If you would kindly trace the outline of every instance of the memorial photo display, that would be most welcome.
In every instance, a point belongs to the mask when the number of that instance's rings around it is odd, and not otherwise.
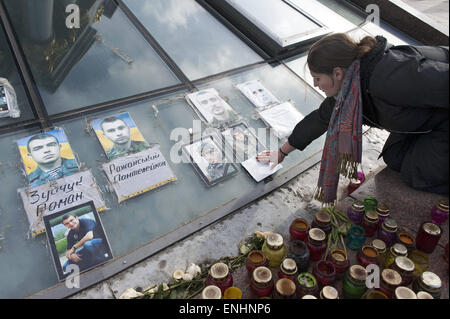
[[[212,186],[231,177],[238,172],[237,166],[234,164],[229,162],[225,155],[225,153],[215,142],[212,136],[207,136],[190,144],[183,146],[183,151],[186,157],[187,156],[194,167],[203,180],[208,186]]]
[[[200,113],[208,124],[215,125],[222,123],[231,122],[238,120],[238,115],[234,109],[225,101],[222,99],[216,89],[210,88],[195,92],[187,95],[186,98]]]
[[[112,252],[100,219],[92,201],[81,205],[52,214],[44,217],[44,220],[47,237],[59,281],[63,280],[72,273],[78,274],[93,268],[106,262],[113,258]]]
[[[263,108],[273,104],[281,103],[272,93],[263,86],[259,80],[252,80],[236,85],[236,86],[250,101],[255,107],[259,108]]]
[[[103,118],[97,119],[91,121],[91,126],[95,133],[108,159],[113,160],[126,155],[139,152],[149,148],[150,147],[143,137],[129,113],[120,113],[115,115]]]
[[[31,187],[42,185],[54,180],[71,175],[79,171],[79,165],[73,153],[65,133],[60,127],[53,130],[40,133],[18,140],[17,143],[29,182]]]
[[[280,139],[287,138],[291,134],[295,127],[304,117],[290,102],[284,102],[259,112],[261,119],[270,126],[276,136]]]
[[[241,163],[256,155],[266,149],[258,140],[256,136],[250,130],[244,123],[240,123],[223,131],[222,134],[227,144],[232,150],[230,158],[233,158],[233,162],[237,162]]]

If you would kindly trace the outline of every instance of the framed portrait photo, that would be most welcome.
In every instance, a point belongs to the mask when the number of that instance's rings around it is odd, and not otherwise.
[[[29,180],[30,186],[39,186],[60,178],[69,176],[79,171],[79,164],[76,159],[71,148],[66,135],[61,127],[53,130],[36,134],[17,140],[17,143],[22,160],[24,164],[26,174]]]
[[[218,145],[212,136],[208,136],[183,146],[183,153],[189,160],[195,169],[207,186],[213,186],[229,178],[238,172],[237,166],[226,158],[224,150],[220,147]]]
[[[248,126],[243,123],[240,123],[230,127],[222,132],[225,141],[227,146],[232,150],[232,156],[229,157],[233,159],[233,162],[241,163],[255,156],[262,151],[266,150],[266,148],[258,139],[252,130]]]
[[[128,112],[123,112],[107,117],[96,119],[90,121],[91,127],[94,131],[108,159],[109,160],[113,160],[123,156],[143,151],[151,147],[144,138],[130,115]]]
[[[225,101],[222,99],[216,89],[212,88],[208,88],[197,92],[191,93],[186,96],[187,101],[197,109],[206,122],[212,125],[217,125],[221,123],[232,122],[236,121],[238,119],[238,115],[234,109]]]
[[[80,273],[87,271],[112,259],[113,257],[111,249],[98,214],[92,201],[50,215],[44,216],[44,222],[48,241],[59,281],[62,281],[73,272]]]
[[[266,88],[262,84],[259,80],[253,80],[235,85],[243,95],[247,97],[247,98],[255,107],[260,108],[264,108],[270,105],[280,103],[280,101]]]

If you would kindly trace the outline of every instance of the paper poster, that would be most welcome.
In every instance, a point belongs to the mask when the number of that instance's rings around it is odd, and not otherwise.
[[[251,158],[241,163],[241,164],[248,172],[254,179],[257,183],[269,176],[273,174],[282,168],[282,164],[280,164],[276,165],[273,169],[270,169],[270,163],[263,163],[256,160],[256,156],[255,156]]]
[[[271,107],[263,111],[259,112],[261,119],[269,125],[273,130],[275,135],[280,139],[286,138],[291,134],[295,127],[304,117],[290,102],[284,102],[284,103]]]
[[[129,113],[120,113],[115,115],[103,118],[97,119],[91,121],[91,126],[95,133],[108,159],[111,160],[134,153],[140,152],[150,147],[150,145],[146,142]]]
[[[236,86],[252,103],[255,107],[260,108],[264,108],[272,104],[276,104],[280,102],[272,93],[263,86],[259,80],[252,80],[236,85]]]
[[[194,167],[203,180],[208,186],[212,186],[231,177],[238,172],[237,166],[229,162],[225,156],[224,152],[214,141],[213,136],[208,136],[187,145],[183,146],[183,151],[188,157]]]
[[[34,187],[45,184],[49,182],[60,178],[69,176],[79,171],[79,165],[74,155],[64,132],[60,127],[54,130],[29,136],[18,140],[17,143],[20,153],[30,185]]]
[[[30,231],[33,237],[45,231],[43,221],[43,217],[74,206],[91,201],[93,201],[98,212],[106,209],[105,203],[103,199],[92,174],[90,171],[83,171],[72,175],[58,179],[46,184],[35,187],[22,188],[18,190],[24,206],[30,225]]]
[[[237,162],[240,163],[248,159],[265,150],[265,147],[259,142],[257,138],[250,130],[246,125],[241,123],[223,131],[222,134],[228,146],[232,149],[232,153],[230,154],[229,158],[233,158],[233,162]]]
[[[214,88],[211,88],[188,94],[186,98],[190,101],[201,114],[205,119],[210,124],[214,125],[226,122],[230,122],[234,121],[238,119],[238,115],[231,106],[220,97],[218,92]]]
[[[144,151],[119,158],[104,164],[102,166],[118,198],[119,202],[123,201],[171,182],[177,179],[166,160],[160,151],[158,146]]]
[[[113,258],[112,252],[98,213],[93,202],[88,202],[44,217],[45,228],[54,263],[59,281],[62,281],[74,271],[78,274],[105,263]]]

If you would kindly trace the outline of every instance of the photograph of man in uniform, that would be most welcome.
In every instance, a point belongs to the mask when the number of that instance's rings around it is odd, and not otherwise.
[[[228,122],[233,121],[237,119],[237,115],[235,111],[220,97],[215,89],[207,89],[195,93],[190,95],[194,104],[205,118],[207,122],[213,125],[216,125],[223,122]]]
[[[94,266],[106,260],[110,256],[105,245],[102,232],[95,219],[84,217],[85,216],[79,217],[70,213],[66,213],[62,219],[62,224],[69,230],[67,234],[67,248],[65,255],[67,259],[62,268],[64,273],[66,272],[66,268],[71,264],[75,264],[79,266],[81,271]]]
[[[150,146],[145,140],[133,140],[131,133],[131,128],[135,128],[137,130],[136,126],[128,113],[125,113],[117,115],[93,121],[92,125],[98,136],[100,139],[100,135],[113,145],[109,148],[101,139],[100,141],[109,160],[113,160],[126,155],[139,152],[149,148]],[[141,137],[139,131],[137,131],[138,135]]]
[[[235,172],[235,168],[231,164],[226,161],[226,159],[222,159],[220,151],[216,146],[209,142],[201,142],[199,153],[201,157],[207,161],[208,165],[206,168],[206,172],[204,172],[209,181],[217,180],[225,177]]]
[[[79,169],[77,161],[73,158],[65,158],[61,156],[61,151],[62,147],[57,137],[58,136],[65,136],[61,130],[37,134],[28,139],[26,146],[28,158],[38,166],[32,171],[28,173],[28,178],[31,186],[38,186],[63,177],[71,175],[77,172]],[[73,156],[71,150],[69,153]]]

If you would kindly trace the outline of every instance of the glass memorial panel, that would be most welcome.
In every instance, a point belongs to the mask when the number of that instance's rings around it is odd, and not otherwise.
[[[52,115],[82,107],[133,95],[177,84],[180,82],[114,2],[107,0],[56,1],[50,0],[36,1],[20,0],[18,1],[5,1],[5,4],[48,113]],[[71,23],[70,11],[66,14],[66,6],[73,3],[79,6],[80,28],[68,28],[66,23]]]
[[[34,114],[32,110],[20,76],[13,57],[2,25],[0,25],[0,78],[6,79],[14,89],[17,101],[17,105],[21,115],[15,114],[14,116],[20,115],[17,117],[10,117],[11,113],[5,111],[2,116],[2,113],[0,109],[0,127],[6,125],[27,120],[30,120],[35,118]]]
[[[260,29],[266,33],[282,47],[297,43],[307,39],[313,34],[315,35],[318,32],[323,32],[324,24],[308,16],[300,11],[295,9],[286,2],[273,0],[225,0],[229,3]]]
[[[205,123],[193,123],[200,118],[186,99],[187,91],[180,92],[136,103],[112,110],[99,112],[82,118],[53,123],[64,130],[74,155],[83,169],[89,169],[94,177],[108,209],[100,211],[99,215],[114,256],[122,256],[167,233],[234,200],[249,196],[256,187],[264,187],[264,182],[256,183],[239,163],[234,163],[239,171],[211,188],[203,181],[190,162],[182,162],[181,148],[191,139],[188,129],[207,133]],[[45,233],[27,239],[29,223],[17,190],[28,185],[16,141],[39,132],[35,129],[0,137],[0,147],[5,151],[0,157],[1,192],[4,199],[0,203],[0,272],[9,276],[0,276],[0,298],[22,298],[55,285],[58,281]],[[176,176],[176,180],[119,203],[118,198],[108,185],[108,180],[102,166],[109,161],[99,135],[91,129],[90,123],[97,119],[115,116],[120,113],[129,115],[143,140],[153,147],[157,147]],[[213,87],[234,108],[250,128],[263,128],[262,142],[269,148],[277,148],[285,141],[275,139],[275,143],[269,146],[266,125],[255,116],[257,109],[237,88],[237,84],[257,79],[281,102],[290,101],[300,113],[305,115],[317,108],[322,98],[282,64],[274,66],[264,65],[204,84],[199,89]],[[273,177],[279,177],[320,151],[323,144],[323,136],[309,145],[303,152],[294,152],[282,163],[283,167]]]
[[[124,0],[125,3],[139,20],[187,76],[193,80],[261,61],[262,58],[230,31],[194,0],[154,0],[150,1],[140,0]]]

